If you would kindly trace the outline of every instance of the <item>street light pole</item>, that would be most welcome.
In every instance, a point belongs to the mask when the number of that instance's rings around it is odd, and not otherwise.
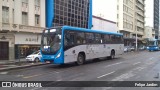
[[[136,10],[136,14],[135,17],[136,15],[135,27],[136,25],[135,30],[136,28],[135,32],[136,30],[136,51],[138,51],[138,43],[137,30],[137,13],[142,11],[139,11],[141,10],[137,11]]]
[[[136,31],[136,52],[137,50],[137,45],[138,47],[137,42],[138,44],[137,37],[137,12],[136,14],[136,29],[135,27]]]

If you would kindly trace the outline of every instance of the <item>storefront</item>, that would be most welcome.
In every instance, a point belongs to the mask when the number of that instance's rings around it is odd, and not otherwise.
[[[34,52],[35,51],[40,50],[41,36],[41,34],[27,33],[19,33],[15,34],[15,59],[22,58],[24,58],[28,55]]]

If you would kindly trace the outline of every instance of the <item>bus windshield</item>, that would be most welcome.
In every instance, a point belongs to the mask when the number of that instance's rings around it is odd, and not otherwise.
[[[42,39],[41,46],[42,44],[41,49],[43,54],[54,54],[60,49],[61,43],[61,29],[46,29],[48,30],[44,30],[42,37]]]
[[[149,46],[155,46],[155,41],[149,41]]]

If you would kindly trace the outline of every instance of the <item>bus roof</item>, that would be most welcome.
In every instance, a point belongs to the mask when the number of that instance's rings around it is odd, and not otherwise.
[[[124,34],[110,32],[102,31],[103,30],[99,31],[101,30],[95,30],[82,28],[75,27],[69,26],[64,26],[61,28],[66,29],[67,29],[79,31],[92,32],[96,33],[109,34],[118,35],[122,36]]]

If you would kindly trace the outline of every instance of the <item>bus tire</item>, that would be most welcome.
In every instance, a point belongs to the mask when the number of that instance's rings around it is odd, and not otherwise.
[[[79,65],[80,65],[84,64],[85,58],[85,56],[83,54],[79,53],[77,58],[77,62],[75,62]]]
[[[111,52],[110,59],[114,59],[115,57],[115,51],[113,49]]]

